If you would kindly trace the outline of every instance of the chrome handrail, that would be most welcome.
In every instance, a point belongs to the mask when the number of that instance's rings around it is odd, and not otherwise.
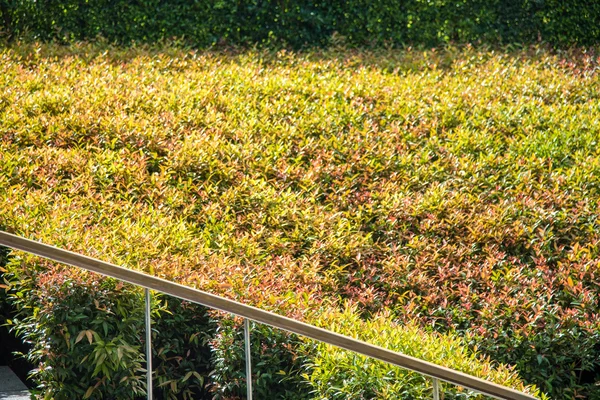
[[[470,389],[485,395],[504,400],[530,400],[536,397],[471,375],[371,344],[318,327],[235,301],[140,272],[128,269],[106,262],[1,231],[0,232],[0,245],[23,251],[55,261],[104,275],[145,288],[171,295],[178,298],[237,315],[241,317],[307,337],[322,342],[368,356],[434,378],[434,388],[438,388],[437,379]],[[246,330],[245,337],[248,337],[248,324],[245,323]],[[250,351],[246,345],[246,354]],[[151,371],[148,367],[148,374],[151,375]],[[248,389],[249,397],[252,389]],[[251,387],[250,380],[247,386]],[[434,389],[434,398],[437,394]]]

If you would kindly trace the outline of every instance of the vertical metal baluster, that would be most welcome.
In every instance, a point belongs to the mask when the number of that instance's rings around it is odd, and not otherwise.
[[[147,375],[147,400],[153,400],[152,367],[152,349],[151,338],[152,334],[151,329],[151,314],[150,293],[149,289],[145,288],[145,323],[146,345],[146,353]]]
[[[438,400],[440,399],[439,390],[439,381],[437,378],[433,378],[433,400]]]
[[[251,362],[251,356],[250,333],[250,325],[248,319],[244,319],[244,336],[245,346],[246,368],[246,372],[247,394],[247,399],[252,400],[252,385]]]

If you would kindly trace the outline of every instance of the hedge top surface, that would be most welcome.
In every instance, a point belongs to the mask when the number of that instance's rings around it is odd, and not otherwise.
[[[246,51],[239,53],[199,52],[184,49],[135,47],[125,50],[104,45],[77,44],[69,47],[22,45],[2,49],[0,59],[0,225],[16,233],[299,317],[340,297],[356,302],[366,314],[390,307],[398,320],[414,320],[440,331],[457,330],[496,360],[516,364],[522,375],[551,393],[592,393],[599,359],[593,350],[599,341],[598,271],[600,159],[598,152],[598,58],[591,50],[554,53],[539,47],[514,52],[466,47],[421,51],[329,51],[303,53]]]

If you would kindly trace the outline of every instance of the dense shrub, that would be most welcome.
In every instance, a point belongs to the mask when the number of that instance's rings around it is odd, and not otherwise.
[[[16,257],[8,264],[9,301],[19,312],[10,323],[14,330],[34,348],[25,357],[37,368],[32,371],[32,376],[44,398],[60,399],[91,398],[136,399],[145,394],[145,365],[143,293],[132,287],[116,281],[45,263],[48,269],[31,262],[31,256],[24,259]],[[177,299],[167,299],[163,296],[154,296],[153,301],[153,352],[156,394],[165,399],[197,399],[205,395],[210,364],[210,355],[207,338],[211,336],[208,316],[202,307],[194,306]],[[29,267],[21,268],[25,263]]]
[[[143,355],[139,339],[143,332],[143,318],[142,309],[137,305],[136,296],[109,280],[95,281],[90,288],[85,285],[83,280],[70,277],[67,271],[50,271],[38,274],[9,265],[9,271],[22,271],[21,275],[14,278],[9,298],[20,312],[12,322],[18,333],[32,345],[33,349],[27,356],[28,360],[37,367],[33,372],[35,381],[39,382],[45,398],[63,399],[82,398],[102,398],[100,394],[115,398],[132,399],[144,392],[144,376],[142,372]],[[18,263],[20,259],[16,258],[11,262]]]
[[[539,391],[524,386],[514,368],[507,368],[503,365],[490,370],[489,361],[467,351],[460,339],[447,335],[432,335],[424,334],[423,330],[411,323],[400,325],[392,321],[388,310],[384,310],[366,321],[361,318],[359,310],[354,306],[350,306],[341,311],[329,311],[318,316],[314,323],[345,335],[353,337],[421,359],[451,368],[545,398]],[[423,399],[432,397],[432,383],[430,378],[375,360],[325,344],[321,343],[316,345],[307,376],[307,380],[312,387],[315,399]],[[453,385],[442,383],[440,391],[444,399],[460,399],[483,398],[480,395]],[[311,342],[307,340],[307,346],[314,346]]]
[[[302,374],[305,363],[310,356],[310,352],[303,350],[304,345],[297,336],[260,324],[251,323],[251,340],[253,393],[257,398],[292,399],[308,399],[312,397],[308,390],[308,386],[303,381]],[[243,324],[241,319],[227,317],[218,319],[218,327],[217,332],[212,342],[214,370],[211,376],[213,385],[211,389],[215,399],[245,398],[246,389],[244,333]]]
[[[153,294],[154,303],[153,334],[152,342],[153,348],[153,368],[157,395],[162,399],[184,399],[195,400],[203,398],[211,398],[208,391],[210,384],[209,375],[213,368],[209,343],[215,332],[214,326],[205,307],[165,295]]]
[[[7,293],[5,289],[8,287],[5,282],[5,273],[6,271],[4,267],[8,258],[9,249],[4,248],[0,248],[0,343],[5,344],[0,347],[0,362],[7,363],[12,357],[11,351],[16,351],[17,349],[12,349],[9,347],[16,347],[8,345],[11,344],[10,336],[6,324],[11,318],[13,310],[7,299]]]
[[[595,2],[568,1],[502,0],[435,0],[431,1],[415,0],[403,1],[385,0],[369,1],[361,0],[325,2],[256,0],[232,1],[143,0],[134,2],[123,0],[105,0],[92,2],[81,0],[0,0],[0,13],[4,35],[27,35],[42,39],[76,40],[91,39],[101,36],[112,42],[129,43],[133,41],[152,42],[176,37],[189,44],[203,46],[219,43],[240,44],[265,43],[273,45],[288,44],[294,46],[321,45],[341,39],[353,44],[418,44],[435,45],[440,43],[483,41],[488,43],[533,42],[541,39],[556,44],[596,44],[600,36],[600,6]]]
[[[200,52],[176,48],[116,47],[105,44],[77,44],[69,47],[26,45],[5,48],[0,54],[0,226],[36,239],[227,296],[294,317],[309,318],[310,311],[341,298],[356,302],[365,321],[386,307],[397,324],[412,321],[439,332],[461,336],[482,354],[517,367],[520,374],[555,398],[599,395],[598,261],[600,184],[598,55],[592,50],[551,51],[541,47],[502,52],[470,47],[425,51],[366,51],[331,49],[323,52],[247,51],[236,53]]]

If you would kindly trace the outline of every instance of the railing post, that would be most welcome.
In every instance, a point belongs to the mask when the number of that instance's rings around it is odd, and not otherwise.
[[[244,319],[244,337],[245,347],[246,369],[247,398],[248,400],[252,400],[252,384],[251,361],[251,356],[250,333],[250,325],[248,319]]]
[[[439,381],[437,378],[433,378],[432,380],[433,386],[433,400],[438,400],[440,399],[439,390]]]
[[[151,326],[151,314],[150,293],[149,289],[145,288],[144,290],[145,294],[145,324],[146,346],[147,386],[147,400],[153,400],[152,367],[152,345],[151,341],[152,337]]]

